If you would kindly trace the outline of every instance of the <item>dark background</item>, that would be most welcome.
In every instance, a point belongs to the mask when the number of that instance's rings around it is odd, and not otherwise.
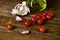
[[[47,7],[48,9],[51,8],[59,10],[60,8],[60,0],[47,0]]]

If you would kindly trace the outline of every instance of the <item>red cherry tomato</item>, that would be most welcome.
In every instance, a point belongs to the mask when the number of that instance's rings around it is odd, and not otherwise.
[[[52,19],[52,16],[51,15],[47,15],[47,19],[50,20]]]
[[[40,20],[40,19],[36,22],[40,25],[44,24],[43,23],[43,20]]]
[[[46,13],[41,14],[44,16],[45,16],[49,15]]]
[[[33,23],[37,21],[36,17],[32,17],[31,20]]]
[[[43,15],[42,17],[41,17],[44,22],[47,18],[47,17]]]
[[[40,32],[44,33],[45,32],[45,28],[42,27],[38,30],[40,30]]]
[[[47,13],[53,17],[54,15],[54,13],[53,12],[49,12]]]
[[[13,29],[13,25],[12,24],[8,24],[8,29],[11,30]]]
[[[46,12],[42,12],[42,15],[46,15],[48,13]]]
[[[42,16],[39,15],[37,14],[34,16],[38,19]]]
[[[30,22],[24,22],[24,24],[27,28],[28,27],[30,26]]]

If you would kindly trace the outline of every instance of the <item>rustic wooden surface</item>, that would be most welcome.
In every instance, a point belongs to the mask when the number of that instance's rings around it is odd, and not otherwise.
[[[21,3],[21,0],[0,0],[0,40],[60,40],[60,10],[53,10],[55,15],[55,17],[51,20],[44,23],[44,24],[40,26],[41,25],[33,24],[33,25],[32,24],[30,28],[25,28],[25,27],[22,22],[16,22],[16,20],[15,20],[15,16],[12,15],[11,13],[12,8],[14,8],[15,5],[18,3]],[[22,17],[25,20],[29,21],[30,18],[36,14],[38,13],[38,14],[41,14],[41,12],[31,12],[31,14],[29,14],[26,16],[25,17]],[[27,29],[27,30],[30,30],[31,32],[29,35],[22,35],[18,31],[25,30]],[[9,32],[7,28],[7,26],[8,24],[12,24],[16,26],[16,28],[13,30]],[[38,29],[42,26],[47,29],[47,32],[46,33],[39,33]],[[46,11],[50,11],[50,10],[46,10]],[[17,31],[17,30],[19,30]]]

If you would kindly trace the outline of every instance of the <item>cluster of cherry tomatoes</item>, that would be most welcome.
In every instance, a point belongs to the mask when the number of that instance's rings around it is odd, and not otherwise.
[[[42,15],[37,14],[29,20],[32,22],[27,21],[23,23],[25,24],[24,25],[27,27],[31,27],[29,26],[33,23],[37,23],[38,25],[42,25],[45,21],[50,20],[52,19],[54,15],[53,12],[43,12]],[[42,27],[41,28],[40,26],[39,31],[43,33],[44,31],[45,33],[46,29]],[[13,29],[13,25],[11,24],[9,24],[8,27],[9,30],[12,30]]]

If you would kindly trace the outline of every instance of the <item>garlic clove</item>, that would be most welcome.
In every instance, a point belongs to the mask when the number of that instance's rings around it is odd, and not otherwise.
[[[20,13],[23,9],[23,7],[20,7],[19,9]]]
[[[19,7],[23,6],[21,5],[23,4],[17,4],[14,9],[19,9]]]
[[[14,15],[18,13],[18,10],[14,9],[12,9],[12,14]]]
[[[21,32],[21,34],[26,35],[30,33],[30,31],[26,30],[25,30]]]
[[[24,12],[23,16],[28,14],[27,13],[27,12]]]
[[[16,16],[16,21],[19,21],[17,22],[22,21],[22,18],[18,16]]]

